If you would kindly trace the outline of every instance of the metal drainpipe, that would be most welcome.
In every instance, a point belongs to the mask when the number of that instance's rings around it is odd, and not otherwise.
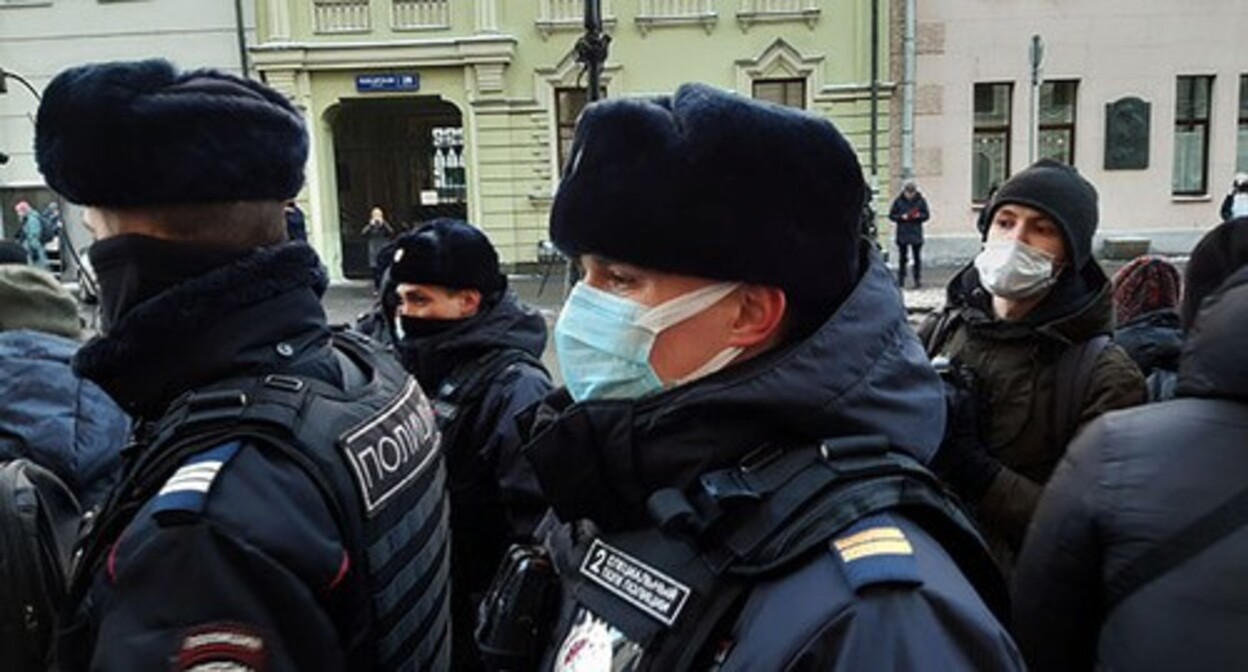
[[[236,23],[235,27],[242,75],[245,79],[249,77],[249,67],[247,53],[246,39],[242,4],[242,0],[234,0]]]
[[[905,7],[903,42],[903,89],[902,100],[903,104],[902,115],[902,155],[901,166],[903,179],[908,179],[914,176],[914,127],[915,105],[916,49],[915,43],[916,31],[916,0],[906,0]]]
[[[870,98],[870,162],[871,186],[873,190],[877,189],[878,179],[878,123],[879,99],[879,0],[871,0],[870,21],[871,19]]]

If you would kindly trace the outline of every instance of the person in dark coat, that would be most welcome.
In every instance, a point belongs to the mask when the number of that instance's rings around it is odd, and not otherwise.
[[[433,399],[447,457],[451,507],[453,666],[457,669],[478,669],[480,664],[473,637],[477,606],[509,544],[531,540],[534,529],[547,508],[529,464],[520,457],[521,439],[514,416],[552,391],[551,380],[540,362],[547,340],[546,320],[534,309],[519,302],[500,270],[496,250],[480,230],[461,220],[438,219],[398,238],[388,276],[397,303],[393,320],[397,355]]]
[[[697,615],[729,589],[700,588],[683,572],[690,552],[681,535],[699,527],[697,512],[682,507],[677,492],[695,492],[722,470],[736,474],[738,465],[800,462],[822,438],[874,435],[919,462],[930,458],[941,438],[944,409],[941,387],[912,332],[890,273],[859,229],[865,191],[860,167],[847,140],[826,119],[691,83],[665,98],[605,101],[587,107],[577,127],[570,165],[554,200],[549,234],[561,251],[582,261],[586,273],[563,307],[554,335],[565,385],[524,416],[530,442],[523,448],[554,511],[541,528],[563,597],[548,637],[534,644],[544,652],[541,669],[707,669],[730,671],[772,669],[1021,669],[1010,639],[934,532],[897,509],[860,519],[840,508],[828,513],[853,521],[814,537],[818,546],[765,575],[742,580],[743,593],[720,618]],[[703,544],[727,543],[728,528],[708,529]],[[749,183],[774,196],[762,202],[738,187]],[[743,483],[741,493],[772,501]]]
[[[1119,269],[1112,279],[1116,326],[1114,340],[1135,362],[1146,379],[1150,402],[1173,397],[1182,340],[1181,319],[1178,310],[1182,285],[1180,272],[1173,264],[1161,257],[1145,255],[1133,260]]]
[[[1099,216],[1096,189],[1068,165],[1043,159],[1001,185],[991,204],[992,221],[979,256],[948,283],[946,306],[919,328],[929,355],[966,371],[975,382],[970,391],[982,412],[951,417],[957,440],[946,441],[934,462],[936,470],[973,509],[1004,569],[1010,569],[1041,491],[1072,438],[1082,426],[1104,412],[1143,403],[1147,398],[1144,378],[1126,352],[1111,343],[1069,368],[1070,378],[1084,378],[1083,392],[1065,392],[1059,373],[1063,356],[1113,332],[1113,311],[1110,281],[1090,251]]]
[[[921,286],[921,251],[924,240],[923,225],[931,217],[928,204],[913,180],[906,180],[902,191],[893,202],[889,214],[889,219],[895,223],[895,241],[899,249],[898,266],[898,285],[904,287],[907,262],[909,253],[913,252],[913,281],[916,288]]]
[[[287,240],[294,241],[306,242],[308,238],[305,215],[301,209],[295,201],[288,201],[285,205],[284,210],[287,229]]]
[[[100,504],[118,478],[121,466],[121,449],[129,433],[130,420],[96,384],[75,374],[70,363],[83,335],[76,302],[51,274],[23,264],[0,265],[0,380],[6,381],[0,387],[0,460],[25,457],[56,473],[75,495],[84,511]]]
[[[1211,279],[1222,271],[1225,284],[1205,295],[1200,285],[1187,296],[1200,311],[1189,326],[1180,361],[1176,399],[1107,414],[1096,421],[1072,444],[1041,499],[1015,574],[1014,629],[1032,671],[1240,669],[1248,658],[1248,598],[1238,587],[1248,583],[1248,527],[1242,503],[1215,533],[1194,534],[1181,543],[1176,537],[1234,498],[1244,496],[1248,457],[1248,359],[1242,344],[1248,316],[1248,256],[1231,254],[1226,246],[1203,246],[1222,237],[1222,230],[1208,233],[1189,263],[1189,272]],[[1146,565],[1163,569],[1144,572]]]
[[[58,670],[245,669],[279,671],[446,669],[449,664],[448,548],[442,462],[431,408],[415,381],[367,340],[332,335],[320,301],[329,279],[311,247],[287,241],[282,205],[302,188],[309,143],[302,116],[284,96],[254,81],[211,70],[180,72],[165,60],[80,65],[58,74],[45,90],[36,121],[36,159],[48,185],[72,203],[84,204],[84,222],[96,239],[88,252],[99,283],[102,332],[74,355],[74,370],[106,391],[137,423],[119,498],[98,515],[79,560],[58,646]]]

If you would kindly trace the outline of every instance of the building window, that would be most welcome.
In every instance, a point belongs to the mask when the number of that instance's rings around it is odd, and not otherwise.
[[[558,135],[558,163],[560,175],[562,175],[565,163],[570,154],[572,143],[574,138],[576,122],[587,103],[587,88],[555,88],[556,116]]]
[[[313,7],[314,32],[321,33],[365,32],[371,29],[371,21],[369,0],[314,0]]]
[[[1177,195],[1203,195],[1207,193],[1207,169],[1211,99],[1213,76],[1181,76],[1177,78],[1176,99],[1174,155],[1172,182],[1172,194]]]
[[[1077,80],[1044,82],[1041,87],[1040,96],[1038,152],[1040,158],[1049,158],[1073,166],[1075,161],[1074,151],[1075,145]]]
[[[755,99],[762,100],[782,105],[801,109],[805,109],[805,79],[771,79],[754,81],[752,87],[752,94]]]
[[[1248,172],[1248,75],[1240,75],[1238,126],[1238,137],[1237,172]]]
[[[974,85],[974,119],[972,155],[972,199],[977,202],[987,201],[990,192],[1009,176],[1013,83],[983,83]]]
[[[393,0],[392,7],[392,27],[398,30],[448,27],[450,21],[450,11],[449,0]]]

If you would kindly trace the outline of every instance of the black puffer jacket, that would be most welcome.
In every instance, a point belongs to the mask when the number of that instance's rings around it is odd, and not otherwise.
[[[1140,588],[1102,619],[1098,598],[1105,583],[1128,563],[1245,489],[1248,464],[1248,356],[1243,347],[1243,326],[1248,319],[1248,272],[1240,272],[1225,285],[1214,303],[1207,304],[1182,351],[1177,400],[1111,413],[1092,424],[1073,444],[1054,475],[1036,513],[1015,574],[1015,631],[1032,670],[1197,670],[1242,669],[1248,658],[1248,597],[1240,587],[1248,584],[1248,526],[1239,528],[1194,557]]]

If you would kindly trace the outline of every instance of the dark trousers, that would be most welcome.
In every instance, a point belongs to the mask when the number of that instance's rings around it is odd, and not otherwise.
[[[899,252],[898,281],[899,286],[904,286],[906,266],[908,261],[909,251],[912,250],[914,259],[913,270],[914,285],[919,287],[921,280],[921,253],[922,243],[898,243]]]

